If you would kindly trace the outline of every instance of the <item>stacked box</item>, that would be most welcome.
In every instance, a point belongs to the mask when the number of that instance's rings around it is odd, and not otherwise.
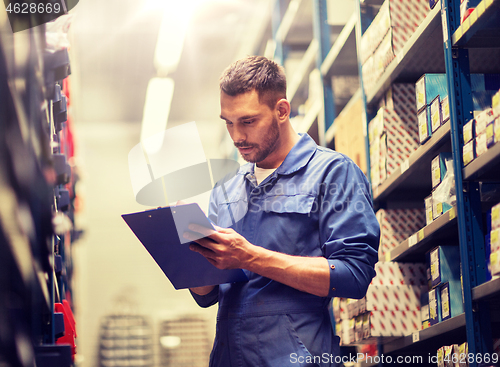
[[[432,289],[428,291],[429,307],[429,322],[430,326],[432,326],[440,322],[441,313],[441,309],[440,294],[437,289]]]
[[[486,127],[486,141],[487,149],[491,148],[495,143],[495,135],[494,126],[495,120],[493,120],[489,122]]]
[[[500,117],[497,117],[494,122],[494,142],[497,143],[500,141]]]
[[[360,315],[355,318],[355,338],[357,342],[361,341],[363,338],[363,315]]]
[[[352,318],[348,320],[348,336],[346,339],[348,340],[348,344],[353,344],[356,340],[355,330],[356,322],[354,318]]]
[[[421,323],[419,311],[371,311],[368,317],[369,319],[365,322],[364,333],[365,338],[371,337],[390,336],[404,336],[409,335],[416,331],[420,330],[420,323]]]
[[[359,315],[359,305],[358,300],[354,299],[348,299],[346,300],[348,317],[349,319],[355,317]]]
[[[500,116],[500,89],[497,93],[496,92],[492,98],[492,106],[494,117],[496,118]]]
[[[431,172],[433,189],[432,194],[433,216],[434,220],[452,208],[452,205],[456,199],[455,196],[455,185],[453,172],[452,153],[441,153],[436,157],[435,157],[431,163],[432,173]]]
[[[375,187],[382,183],[384,179],[392,174],[410,155],[418,146],[418,138],[414,115],[411,115],[411,109],[404,109],[402,105],[397,104],[400,115],[396,114],[394,111],[384,107],[379,110],[375,118],[370,121],[369,126],[370,154],[371,176],[372,186]],[[404,111],[410,112],[409,114],[403,115]]]
[[[426,16],[429,10],[426,0],[415,0],[411,2],[403,2],[395,0],[386,0],[380,8],[379,11],[370,25],[363,35],[360,44],[360,55],[362,66],[362,71],[365,90],[371,90],[384,71],[388,64],[393,60],[394,56],[398,54]]]
[[[495,118],[493,112],[492,108],[487,108],[476,116],[474,120],[475,122],[475,135],[476,137],[482,134],[486,134],[486,129],[488,124],[494,121]]]
[[[454,282],[448,283],[449,282],[442,284],[439,288],[441,304],[441,320],[443,321],[448,319],[459,315],[464,312],[463,307],[462,295],[460,282]]]
[[[420,286],[400,285],[392,286],[370,285],[368,288],[366,295],[366,311],[379,311],[381,310],[386,311],[420,311],[420,298],[422,289]]]
[[[495,251],[497,252],[492,252],[490,255],[490,264],[491,274],[492,276],[499,275],[500,275],[500,251]]]
[[[443,214],[450,210],[452,207],[451,205],[447,203],[442,201],[438,198],[437,191],[438,190],[434,190],[432,194],[432,204],[433,220],[434,220],[438,218]]]
[[[475,129],[474,131],[475,122],[473,118],[472,120],[471,120],[463,126],[463,134],[464,144],[468,143],[468,142],[472,141],[475,136]]]
[[[446,74],[430,74],[425,74],[417,81],[415,86],[416,94],[416,103],[417,111],[420,112],[430,105],[435,98],[439,96],[442,100],[448,95]]]
[[[420,302],[421,304],[421,313],[422,329],[424,329],[430,326],[429,302],[429,293],[426,291],[422,291],[421,296]]]
[[[426,220],[426,225],[429,225],[433,220],[433,207],[432,194],[424,199],[425,208]]]
[[[460,15],[461,23],[463,23],[477,6],[478,6],[481,1],[482,0],[461,0],[460,9]]]
[[[444,152],[432,159],[431,163],[432,189],[434,189],[441,183],[445,176],[447,171],[447,162],[453,161],[453,157],[451,152]],[[452,164],[448,166],[453,167]]]
[[[494,205],[491,210],[491,221],[490,244],[490,254],[489,258],[490,264],[490,271],[492,276],[500,274],[500,204]]]
[[[424,286],[426,285],[426,271],[425,264],[419,263],[379,262],[378,262],[375,265],[376,276],[371,280],[371,285],[388,286],[401,285]]]
[[[441,101],[442,121],[443,124],[449,120],[450,116],[449,97],[447,96],[443,97],[440,97],[442,101]]]
[[[418,129],[419,133],[418,135],[420,144],[424,144],[431,136],[432,134],[431,119],[430,114],[430,107],[427,107],[418,113]]]
[[[429,251],[427,258],[430,261],[429,266],[431,273],[431,287],[434,288],[447,282],[451,283],[456,282],[460,282],[460,255],[458,246],[439,246]]]
[[[468,344],[469,343],[465,342],[459,346],[459,355],[462,356],[467,356],[468,354]],[[468,365],[468,363],[467,358],[460,358],[459,361],[459,367],[467,367]]]
[[[475,139],[474,139],[469,142],[463,145],[463,162],[464,166],[466,166],[473,161],[476,157],[476,144]]]
[[[431,130],[433,134],[443,123],[440,98],[438,95],[431,103],[430,108]]]
[[[420,112],[426,107],[430,106],[431,103],[438,95],[443,101],[448,95],[446,74],[431,74],[425,74],[416,82],[416,97],[417,111]],[[492,106],[492,99],[494,95],[500,88],[500,74],[471,74],[471,87],[474,111],[482,111]],[[448,112],[444,114],[450,114]]]
[[[486,133],[483,133],[475,137],[475,147],[476,157],[478,157],[485,153],[487,150],[487,138]]]
[[[350,327],[351,321],[347,319],[346,319],[336,324],[336,333],[340,338],[340,345],[344,345],[352,343],[350,340]]]
[[[421,229],[425,224],[425,214],[423,209],[381,209],[377,211],[376,216],[380,224],[381,232],[379,251],[379,257],[382,259],[386,252],[391,250],[400,244],[404,240],[414,233]]]

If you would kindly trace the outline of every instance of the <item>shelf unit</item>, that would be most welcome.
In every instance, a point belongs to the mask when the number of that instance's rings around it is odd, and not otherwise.
[[[460,25],[459,1],[444,0],[433,8],[424,21],[384,72],[374,88],[365,92],[365,109],[367,122],[373,114],[378,102],[392,82],[415,82],[424,73],[447,73],[451,119],[435,133],[429,141],[422,145],[381,185],[374,189],[373,196],[376,205],[386,205],[391,201],[404,202],[408,192],[419,200],[430,193],[430,160],[441,151],[452,151],[456,181],[457,205],[439,218],[413,235],[387,254],[384,261],[421,261],[425,252],[445,240],[451,243],[459,243],[462,268],[469,270],[463,272],[464,306],[465,312],[461,315],[409,336],[398,339],[377,339],[385,353],[395,354],[435,352],[437,338],[440,346],[468,341],[470,352],[476,355],[492,352],[491,322],[496,318],[489,313],[499,311],[492,309],[492,300],[500,294],[500,283],[495,279],[483,284],[485,277],[484,233],[482,219],[483,215],[479,192],[479,181],[496,181],[500,176],[498,172],[500,147],[496,146],[464,168],[462,162],[462,125],[471,118],[472,102],[470,95],[470,73],[500,73],[498,58],[498,28],[499,1],[483,1],[464,24]]]
[[[73,222],[76,177],[68,162],[72,145],[69,134],[67,101],[68,85],[63,82],[70,73],[69,58],[66,48],[52,53],[47,51],[46,24],[39,25],[41,20],[32,16],[20,17],[2,10],[0,14],[0,161],[0,332],[0,364],[11,366],[55,366],[62,367],[74,365],[75,343],[74,320],[71,308],[72,294],[72,271],[71,246],[80,233],[72,226]],[[12,29],[21,30],[13,33]]]
[[[422,262],[427,251],[439,244],[454,244],[460,248],[462,265],[466,270],[463,276],[465,313],[404,338],[379,338],[370,341],[379,343],[379,350],[386,354],[403,355],[410,353],[432,354],[442,345],[469,341],[469,352],[476,354],[490,352],[492,347],[490,322],[495,321],[500,313],[493,305],[500,299],[500,282],[499,278],[484,282],[484,247],[483,212],[491,203],[480,205],[480,182],[500,182],[500,144],[496,145],[464,168],[462,162],[462,126],[470,118],[472,107],[470,92],[467,88],[470,73],[500,73],[500,0],[483,0],[464,22],[460,25],[460,0],[441,0],[434,7],[385,69],[373,88],[365,91],[361,77],[358,91],[353,91],[345,102],[340,105],[334,95],[314,99],[309,110],[299,126],[301,132],[316,133],[321,144],[333,147],[337,128],[330,120],[342,115],[346,107],[361,99],[363,106],[364,135],[367,141],[368,131],[367,123],[373,118],[386,91],[394,83],[414,83],[425,73],[445,73],[448,77],[448,88],[450,99],[450,120],[438,129],[429,140],[415,151],[380,185],[372,189],[375,208],[414,206],[416,200],[423,208],[423,199],[431,193],[430,161],[440,152],[452,152],[456,177],[457,205],[391,250],[381,261]],[[292,77],[293,91],[290,95],[295,99],[299,90],[307,88],[307,78],[316,67],[321,73],[322,87],[329,86],[333,77],[340,75],[361,76],[361,66],[358,62],[358,46],[362,33],[366,30],[364,7],[380,7],[384,0],[356,0],[356,11],[337,33],[332,27],[329,33],[317,31],[306,46],[300,72]],[[286,25],[292,29],[294,22],[304,23],[311,13],[294,11],[294,19]],[[332,40],[328,53],[320,52],[319,43]],[[324,1],[315,0],[316,11],[326,5]],[[330,104],[334,107],[332,115],[324,109]],[[286,52],[279,54],[281,63],[286,60]],[[324,125],[317,124],[322,115],[326,116]],[[277,1],[281,6],[286,8],[286,1]],[[325,127],[324,138],[320,139],[323,125]],[[281,20],[278,16],[275,21],[278,26]],[[286,50],[285,40],[280,48]]]

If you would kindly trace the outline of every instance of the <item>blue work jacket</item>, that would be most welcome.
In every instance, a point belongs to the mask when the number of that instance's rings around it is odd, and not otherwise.
[[[219,302],[216,336],[209,366],[277,366],[336,366],[335,358],[338,354],[338,338],[334,336],[328,308],[331,297],[363,298],[374,274],[374,265],[377,260],[380,229],[374,213],[367,179],[360,169],[345,155],[317,145],[309,135],[303,134],[279,167],[258,186],[254,173],[254,164],[247,164],[241,167],[236,175],[215,187],[211,195],[209,218],[220,227],[231,227],[253,244],[275,251],[292,255],[312,257],[321,256],[328,260],[330,267],[330,291],[328,297],[318,297],[245,270],[250,281],[221,285],[205,296],[193,295],[199,306],[206,307]]]

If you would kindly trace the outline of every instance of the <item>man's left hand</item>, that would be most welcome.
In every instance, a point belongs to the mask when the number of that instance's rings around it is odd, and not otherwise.
[[[213,265],[219,269],[232,269],[245,268],[245,266],[252,258],[251,250],[253,245],[237,232],[232,229],[228,228],[215,227],[216,230],[209,229],[192,223],[188,228],[192,231],[202,234],[204,238],[197,239],[193,234],[188,232],[184,233],[184,238],[191,240],[196,243],[190,244],[190,249],[201,254]]]

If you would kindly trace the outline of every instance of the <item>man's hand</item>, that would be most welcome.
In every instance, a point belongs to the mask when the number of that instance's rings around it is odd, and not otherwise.
[[[247,268],[249,262],[252,261],[253,256],[252,248],[256,246],[251,244],[242,236],[232,229],[216,227],[216,231],[195,224],[191,224],[188,229],[201,234],[206,237],[196,240],[192,233],[186,232],[184,235],[185,238],[197,242],[190,245],[190,249],[201,254],[213,265],[219,269],[240,269]]]
[[[330,267],[325,257],[312,257],[294,256],[273,251],[252,244],[234,230],[217,227],[215,231],[194,224],[189,226],[190,230],[199,233],[207,237],[196,239],[191,233],[185,233],[184,237],[197,243],[190,245],[190,249],[201,254],[212,264],[220,269],[233,269],[238,268],[245,269],[302,291],[326,298],[329,292],[330,282]]]

